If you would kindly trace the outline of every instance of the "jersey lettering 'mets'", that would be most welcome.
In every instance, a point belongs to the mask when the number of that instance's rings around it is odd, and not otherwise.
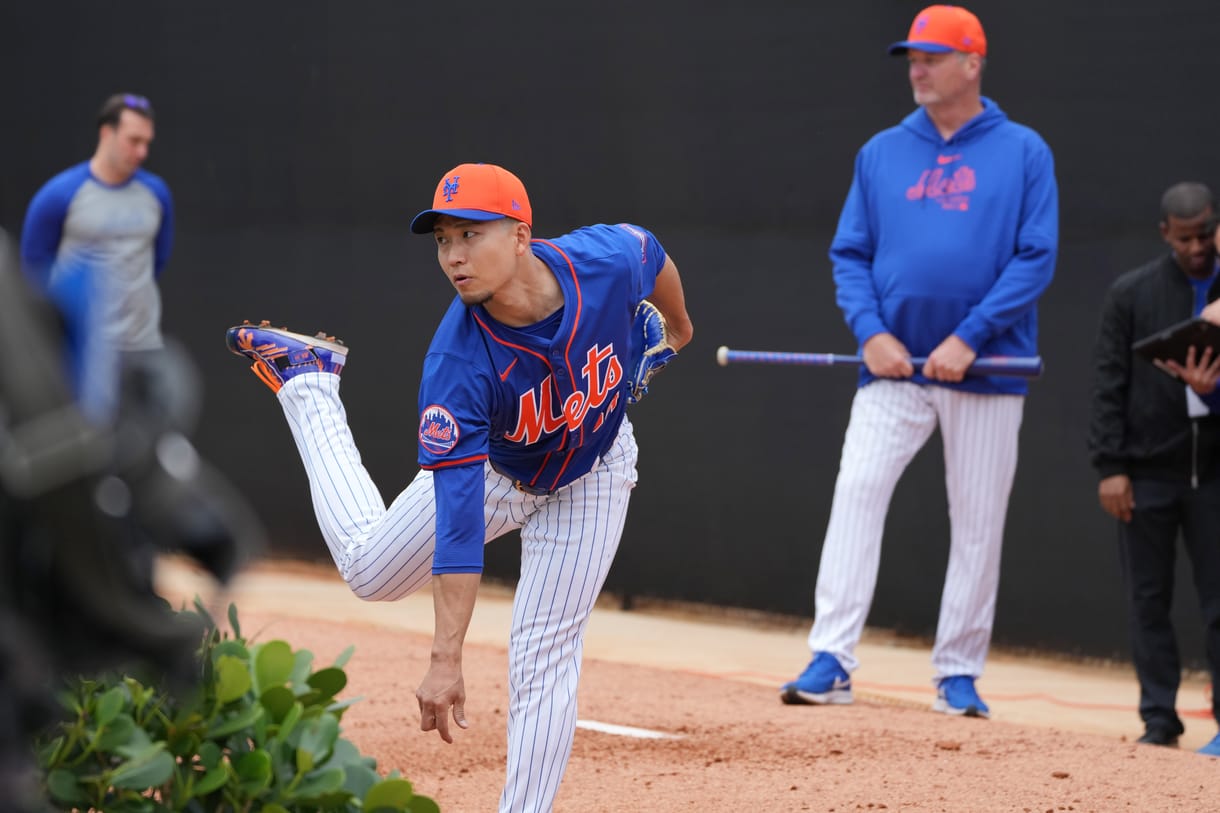
[[[535,444],[543,437],[566,427],[570,432],[579,429],[590,410],[595,410],[605,403],[623,378],[623,367],[612,346],[603,349],[594,344],[586,353],[586,364],[580,369],[588,389],[584,392],[573,392],[564,401],[560,410],[555,409],[557,399],[551,395],[556,391],[553,375],[549,375],[535,388],[530,389],[520,395],[517,426],[504,437],[507,442]]]

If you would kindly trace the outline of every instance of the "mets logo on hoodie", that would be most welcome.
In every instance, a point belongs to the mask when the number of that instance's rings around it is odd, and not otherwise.
[[[419,427],[419,443],[422,448],[433,455],[444,455],[450,452],[457,444],[460,434],[459,426],[449,411],[438,405],[434,404],[423,410]]]
[[[977,184],[976,174],[973,168],[961,162],[962,154],[938,154],[936,168],[924,170],[917,182],[906,190],[907,199],[913,201],[928,199],[936,201],[943,209],[955,211],[969,211],[970,195],[976,188]]]

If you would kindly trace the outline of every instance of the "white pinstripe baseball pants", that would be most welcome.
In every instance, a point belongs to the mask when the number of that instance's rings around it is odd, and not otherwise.
[[[485,543],[514,529],[521,529],[521,572],[514,599],[509,649],[509,703],[506,783],[500,801],[500,812],[550,811],[570,754],[577,720],[576,699],[585,628],[622,536],[630,494],[636,483],[637,448],[630,422],[625,418],[615,442],[593,471],[548,497],[532,496],[516,490],[508,479],[485,466]],[[295,376],[277,393],[306,469],[319,527],[340,573],[357,596],[366,600],[395,600],[414,592],[430,580],[435,540],[435,507],[432,473],[422,470],[388,508],[361,462],[339,398],[339,375],[320,373]]]
[[[1019,395],[983,395],[903,381],[879,380],[860,388],[854,397],[817,578],[815,619],[808,640],[812,652],[831,652],[849,673],[859,667],[854,651],[863,631],[876,586],[885,520],[896,484],[905,468],[939,425],[942,437],[951,532],[949,557],[932,657],[935,679],[956,675],[981,676],[990,643],[1000,568],[1003,528],[1016,466],[1024,397]]]

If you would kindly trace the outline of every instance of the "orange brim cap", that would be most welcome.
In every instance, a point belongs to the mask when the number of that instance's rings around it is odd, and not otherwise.
[[[478,221],[488,221],[507,217],[523,222],[532,227],[532,211],[524,185],[514,174],[496,165],[480,163],[466,163],[453,168],[439,182],[434,195],[433,206],[413,217],[410,228],[414,234],[432,233],[437,217],[447,215],[460,219]]]
[[[981,24],[977,17],[966,9],[956,6],[936,5],[926,8],[917,15],[911,26],[907,39],[892,44],[888,50],[891,55],[904,54],[910,50],[938,53],[957,51],[987,56],[986,38]]]

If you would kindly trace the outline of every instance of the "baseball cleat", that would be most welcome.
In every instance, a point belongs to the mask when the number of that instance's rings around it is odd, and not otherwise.
[[[226,333],[226,343],[231,352],[253,359],[252,369],[256,376],[274,392],[278,392],[287,380],[302,373],[326,373],[339,374],[345,365],[348,348],[333,336],[327,336],[321,332],[312,337],[292,332],[284,328],[273,328],[265,319],[256,326],[248,322],[229,328]]]
[[[799,677],[781,687],[781,700],[784,704],[795,705],[801,704],[810,705],[849,704],[853,702],[850,677],[835,657],[828,652],[818,652]]]
[[[1220,734],[1217,734],[1209,743],[1198,749],[1197,753],[1213,757],[1220,757]]]
[[[963,675],[942,678],[938,684],[938,696],[932,707],[934,711],[958,716],[989,718],[990,714],[988,705],[976,693],[974,677]]]

